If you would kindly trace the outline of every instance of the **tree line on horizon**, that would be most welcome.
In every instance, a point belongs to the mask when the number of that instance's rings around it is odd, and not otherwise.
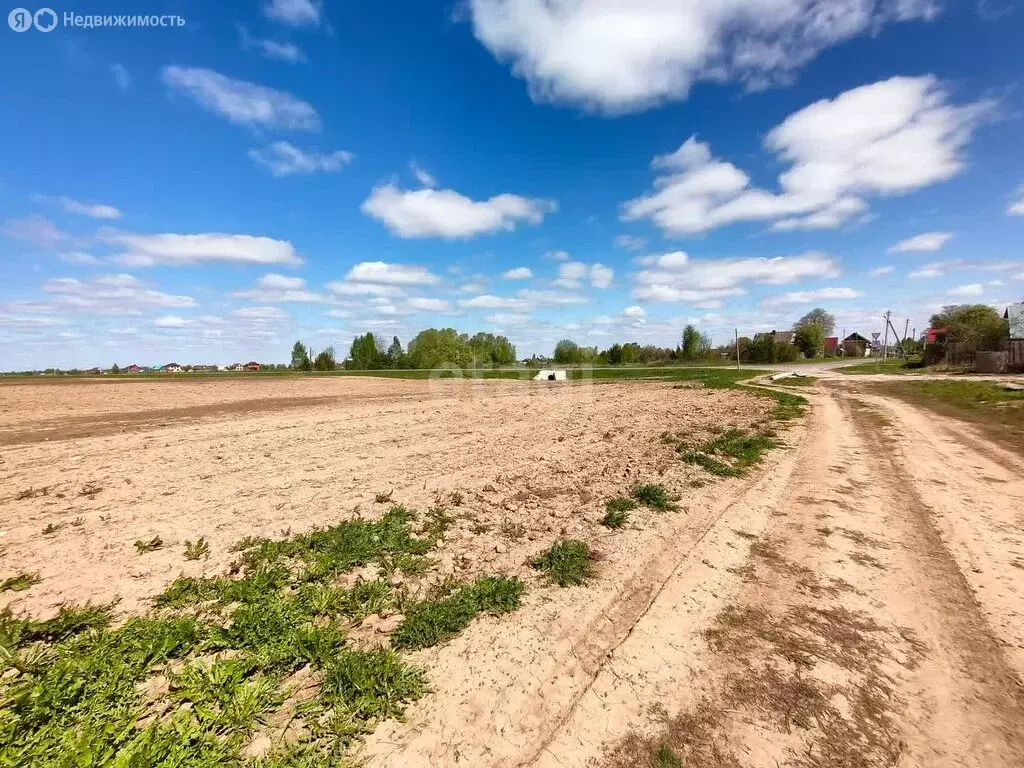
[[[421,330],[404,348],[396,335],[388,346],[384,338],[368,332],[353,339],[348,356],[341,365],[348,370],[431,369],[451,365],[466,369],[513,365],[517,362],[515,346],[504,336],[480,332],[471,336],[451,328]],[[290,367],[294,370],[329,371],[339,367],[333,347],[328,347],[311,358],[309,349],[298,340],[292,350]]]

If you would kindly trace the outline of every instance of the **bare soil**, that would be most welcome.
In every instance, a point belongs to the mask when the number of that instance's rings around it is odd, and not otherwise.
[[[122,611],[138,611],[177,574],[223,573],[231,559],[230,544],[247,535],[274,536],[384,511],[375,494],[422,509],[441,504],[457,517],[424,584],[447,575],[514,574],[529,582],[522,606],[513,615],[479,619],[453,641],[413,655],[428,671],[432,693],[409,708],[405,722],[387,721],[368,738],[361,755],[370,766],[619,767],[675,765],[722,767],[1020,766],[1024,741],[1024,461],[969,425],[827,376],[807,392],[813,405],[804,421],[782,432],[784,447],[746,478],[721,480],[680,461],[662,433],[690,433],[696,442],[730,427],[746,428],[765,419],[774,403],[736,390],[681,389],[655,382],[547,385],[498,381],[466,383],[358,379],[221,382],[106,385],[0,389],[0,540],[3,577],[37,570],[44,580],[24,592],[2,595],[14,609],[47,616],[61,603],[119,599]],[[566,590],[548,585],[527,565],[530,557],[565,536],[587,540],[601,555],[596,581]],[[678,513],[636,510],[626,528],[614,532],[599,525],[605,501],[642,482],[662,482],[678,499]],[[183,561],[182,543],[203,536],[212,546],[209,560]],[[60,421],[91,418],[89,434],[60,433]],[[136,555],[134,540],[163,539],[163,549]],[[65,436],[41,442],[24,437],[47,429]],[[172,407],[176,416],[142,416]]]

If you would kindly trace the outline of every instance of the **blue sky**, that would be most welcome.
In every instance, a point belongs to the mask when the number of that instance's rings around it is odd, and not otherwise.
[[[237,0],[222,3],[148,2],[147,14],[182,16],[185,26],[84,28],[60,24],[52,32],[0,30],[3,89],[0,176],[0,368],[285,360],[295,338],[345,351],[353,336],[368,330],[406,342],[420,328],[434,326],[505,333],[523,355],[548,352],[560,337],[604,347],[619,339],[674,346],[685,323],[694,321],[717,341],[790,324],[813,306],[826,306],[848,332],[880,332],[885,309],[920,330],[941,304],[978,301],[1000,305],[1024,298],[1024,154],[1021,150],[1024,8],[1009,0],[637,0],[619,5],[602,0],[470,0],[452,3]],[[110,17],[139,11],[122,0],[53,10]]]

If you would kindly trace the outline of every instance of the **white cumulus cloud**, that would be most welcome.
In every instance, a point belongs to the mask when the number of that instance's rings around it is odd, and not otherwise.
[[[150,308],[186,308],[198,306],[196,300],[190,296],[168,294],[151,288],[133,276],[124,273],[99,276],[83,282],[74,278],[57,278],[46,281],[42,287],[43,291],[53,295],[52,304],[61,310],[91,312],[97,314],[127,314]]]
[[[156,318],[154,321],[154,325],[161,328],[182,328],[188,325],[188,321],[180,316],[174,315],[166,315]]]
[[[438,237],[449,240],[465,239],[501,231],[513,231],[519,223],[539,224],[547,214],[557,209],[555,201],[527,198],[512,194],[500,194],[483,201],[475,201],[454,191],[425,188],[414,190],[404,190],[390,183],[376,188],[361,206],[362,212],[382,222],[393,234],[403,238],[417,238]]]
[[[846,287],[833,287],[815,290],[791,292],[768,297],[761,302],[763,307],[778,307],[782,306],[810,304],[822,301],[855,299],[865,295],[860,291]]]
[[[953,238],[953,234],[948,232],[927,232],[903,240],[890,247],[888,253],[925,252],[932,252],[940,250],[943,246]]]
[[[582,262],[567,261],[559,265],[559,277],[553,282],[558,287],[571,290],[576,290],[581,288],[584,280],[588,280],[593,287],[604,289],[610,287],[614,274],[614,270],[599,263],[589,265]]]
[[[984,286],[979,283],[974,283],[958,286],[948,291],[948,296],[955,297],[975,297],[983,295],[984,291]]]
[[[178,234],[170,233],[146,235],[116,232],[106,232],[101,236],[109,243],[124,247],[126,251],[117,258],[122,263],[132,266],[179,266],[210,262],[229,262],[259,264],[301,264],[302,260],[296,252],[290,242],[264,237],[218,233],[190,234]]]
[[[55,247],[70,240],[71,236],[62,231],[51,221],[41,216],[31,216],[26,218],[11,220],[6,223],[4,233],[7,237],[25,241],[41,247]]]
[[[116,85],[122,91],[127,91],[133,83],[133,79],[125,67],[119,63],[115,63],[110,65],[110,70]]]
[[[374,283],[384,285],[435,285],[440,282],[440,278],[422,266],[381,262],[362,262],[354,266],[345,277],[347,281],[357,283]]]
[[[317,172],[338,172],[351,162],[354,156],[351,152],[340,150],[327,153],[320,153],[313,151],[305,151],[286,141],[278,141],[262,149],[250,149],[248,155],[255,162],[268,168],[272,176],[278,178],[296,174],[309,174]]]
[[[709,302],[746,293],[745,283],[780,285],[807,279],[821,279],[838,277],[841,272],[836,258],[820,252],[811,251],[797,255],[767,258],[692,259],[684,252],[676,251],[645,260],[646,268],[634,274],[633,297],[641,300],[671,302]]]
[[[209,69],[169,66],[162,69],[162,78],[166,86],[173,92],[187,96],[206,109],[237,124],[269,129],[318,130],[320,126],[320,116],[310,104],[288,93],[245,81],[228,77]]]
[[[264,12],[267,17],[276,21],[295,27],[320,25],[322,5],[315,0],[268,0],[264,6]]]
[[[641,318],[645,317],[646,313],[642,307],[634,305],[624,309],[622,313],[625,317],[634,318]]]
[[[518,267],[516,268],[510,269],[502,273],[502,278],[509,280],[518,280],[529,279],[533,277],[533,273],[531,269],[527,267]]]
[[[253,48],[260,52],[264,57],[295,63],[301,63],[306,61],[306,56],[299,47],[291,43],[251,37],[246,27],[242,25],[238,25],[243,50]]]
[[[98,219],[104,219],[109,220],[122,218],[122,214],[120,210],[114,206],[106,204],[94,203],[84,203],[68,197],[62,197],[58,200],[66,212],[78,215],[82,215]]]
[[[331,301],[328,297],[308,290],[304,279],[274,273],[270,273],[261,277],[253,288],[231,293],[233,297],[244,298],[263,303],[271,304],[276,303],[323,303]]]
[[[1024,186],[1019,191],[1020,197],[1009,205],[1007,209],[1007,215],[1013,215],[1024,216]]]
[[[867,211],[866,196],[901,195],[955,176],[966,167],[963,152],[979,122],[992,111],[988,101],[958,106],[950,104],[946,90],[933,76],[912,77],[897,77],[849,90],[830,100],[824,99],[793,113],[766,135],[763,146],[788,168],[778,176],[778,192],[752,186],[750,176],[729,162],[714,158],[709,145],[692,136],[674,153],[653,158],[652,167],[658,172],[652,192],[622,205],[622,218],[627,221],[648,219],[669,236],[693,235],[733,223],[747,221],[773,221],[775,230],[833,228]]]
[[[870,270],[869,275],[876,277],[887,275],[892,273],[895,271],[895,267],[891,266],[882,266]]]
[[[740,81],[752,90],[790,80],[795,72],[824,49],[892,22],[933,18],[939,10],[937,0],[630,0],[626,3],[601,0],[467,0],[475,37],[498,59],[510,63],[515,74],[526,80],[534,100],[568,102],[611,113],[640,110],[665,101],[685,99],[695,81]]]

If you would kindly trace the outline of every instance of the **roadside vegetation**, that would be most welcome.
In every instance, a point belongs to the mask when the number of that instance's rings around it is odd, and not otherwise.
[[[962,379],[882,382],[872,384],[871,389],[940,414],[973,424],[995,442],[1024,455],[1024,391],[1008,389],[996,382]]]
[[[883,361],[879,359],[872,361],[854,365],[844,366],[838,369],[841,373],[849,375],[890,374],[907,374],[927,372],[922,362],[915,360],[905,361],[900,358]]]
[[[396,505],[375,522],[357,519],[282,540],[250,539],[239,542],[229,576],[180,577],[158,596],[153,611],[115,624],[110,605],[66,607],[46,622],[17,617],[8,608],[0,617],[0,695],[4,704],[0,721],[0,765],[244,766],[313,768],[340,764],[351,744],[383,720],[401,716],[407,705],[427,692],[426,675],[399,653],[449,641],[482,613],[501,614],[517,609],[524,586],[518,579],[488,575],[468,584],[450,580],[418,596],[408,588],[408,575],[422,573],[451,518],[438,508],[423,516]],[[354,644],[348,639],[369,616],[394,616],[398,622],[379,648]],[[571,554],[555,569],[569,579]],[[190,555],[205,556],[199,541],[190,546]],[[8,580],[16,590],[33,577]]]

